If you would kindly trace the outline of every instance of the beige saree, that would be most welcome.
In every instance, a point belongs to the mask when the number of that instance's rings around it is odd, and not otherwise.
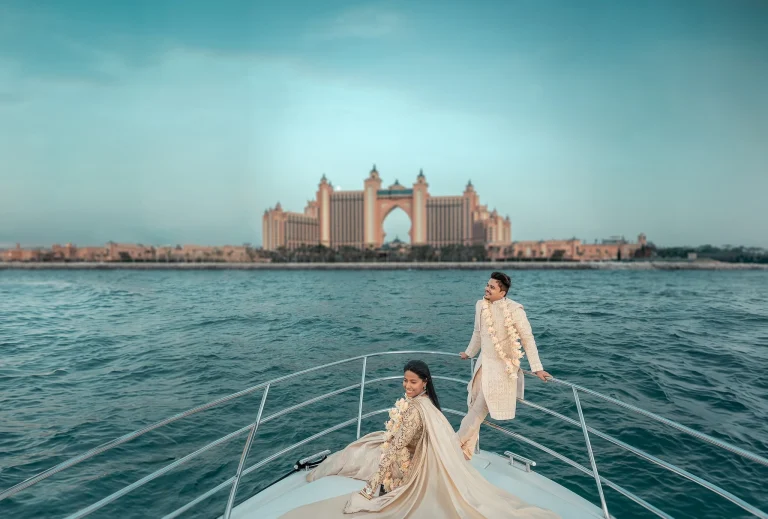
[[[365,481],[375,497],[367,498],[361,493],[336,497],[301,507],[285,514],[279,519],[352,519],[356,518],[399,519],[493,519],[500,518],[559,519],[558,515],[551,511],[529,505],[513,495],[491,484],[464,458],[454,431],[447,419],[431,402],[427,396],[420,396],[409,400],[410,407],[403,415],[403,425],[392,438],[385,438],[385,432],[374,432],[363,437],[328,458],[307,475],[307,481],[314,481],[325,476],[334,475]],[[382,485],[386,493],[378,495]]]

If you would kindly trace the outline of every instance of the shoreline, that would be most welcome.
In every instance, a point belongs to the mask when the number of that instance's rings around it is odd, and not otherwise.
[[[768,264],[728,263],[713,261],[679,261],[603,262],[490,262],[401,262],[379,263],[196,263],[132,262],[27,262],[0,262],[0,270],[611,270],[643,271],[662,270],[693,270],[768,271]]]

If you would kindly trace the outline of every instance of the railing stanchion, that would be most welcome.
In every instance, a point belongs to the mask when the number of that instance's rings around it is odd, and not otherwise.
[[[224,519],[230,519],[231,514],[238,487],[243,471],[246,460],[256,432],[260,424],[262,415],[269,390],[271,385],[267,385],[264,391],[258,412],[256,420],[252,425],[241,456],[234,480],[232,484],[230,495],[225,510]]]
[[[574,397],[577,408],[581,426],[583,432],[588,453],[593,474],[597,487],[601,503],[601,505],[605,519],[611,519],[603,491],[602,486],[595,459],[591,445],[585,419],[576,388],[574,386],[573,391]]]
[[[359,405],[356,436],[356,440],[360,438],[361,430],[362,413],[364,397],[364,393],[366,376],[367,360],[367,355],[363,359],[363,363],[360,388]]]

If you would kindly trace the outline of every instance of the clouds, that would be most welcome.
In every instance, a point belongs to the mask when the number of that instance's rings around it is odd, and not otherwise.
[[[514,239],[647,233],[656,243],[758,243],[764,236],[761,193],[767,190],[768,64],[760,50],[766,39],[739,16],[726,17],[721,26],[700,18],[690,31],[670,13],[649,35],[650,14],[615,10],[588,18],[589,10],[538,10],[526,4],[469,7],[461,3],[411,4],[402,2],[268,5],[261,3],[138,2],[95,9],[82,0],[29,11],[20,3],[0,24],[0,212],[0,241],[100,243],[109,240],[229,243],[260,242],[262,210],[280,200],[286,209],[301,211],[323,173],[347,189],[358,189],[374,161],[386,182],[409,183],[423,167],[433,194],[457,194],[471,177],[484,202],[512,217]],[[722,25],[743,31],[729,39]],[[589,33],[579,29],[587,16]]]
[[[58,240],[120,239],[127,228],[132,236],[157,228],[184,229],[179,235],[194,241],[195,232],[212,242],[252,236],[251,222],[242,223],[243,209],[250,205],[245,184],[253,156],[259,153],[259,137],[253,126],[259,108],[252,105],[248,75],[234,62],[227,63],[186,53],[175,53],[141,73],[121,74],[112,85],[80,83],[76,88],[66,81],[48,82],[44,88],[36,84],[33,100],[22,110],[6,114],[0,127],[0,152],[4,157],[1,203],[14,216],[0,223],[0,235],[12,240],[21,232]]]
[[[404,18],[403,14],[393,9],[385,2],[358,5],[333,14],[317,22],[311,23],[307,36],[309,40],[320,40],[377,39],[396,35],[404,27]]]

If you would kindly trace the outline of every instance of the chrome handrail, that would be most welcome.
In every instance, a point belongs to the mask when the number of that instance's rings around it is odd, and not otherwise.
[[[768,467],[768,458],[756,454],[688,427],[656,414],[603,394],[563,380],[552,377],[547,381],[564,385],[614,404],[620,407],[630,410],[699,439]],[[532,372],[524,371],[528,374],[532,374]]]
[[[274,385],[312,372],[362,359],[366,357],[413,353],[452,356],[458,356],[458,354],[443,352],[432,352],[412,350],[394,352],[380,352],[352,357],[310,368],[282,376],[253,386],[190,409],[154,423],[105,443],[43,471],[5,490],[0,493],[0,502],[29,487],[61,471],[69,468],[120,445],[133,440],[155,429],[230,401],[250,394],[269,385]]]
[[[286,453],[310,442],[354,423],[356,419],[350,419],[285,448],[252,466],[247,469],[243,474],[249,474],[269,462]],[[483,424],[499,431],[509,436],[526,442],[548,453],[590,476],[594,475],[590,470],[576,462],[521,435],[484,420]],[[602,482],[658,516],[667,519],[673,518],[641,498],[629,491],[605,478],[600,476]],[[202,494],[190,502],[161,519],[173,519],[225,488],[233,481],[233,477]],[[363,419],[379,414],[389,412],[389,407],[363,414]],[[443,412],[464,417],[467,413],[443,407]],[[388,377],[376,380],[399,379],[399,377]],[[443,378],[447,380],[458,381],[448,377]]]
[[[66,517],[66,519],[80,519],[87,516],[136,489],[167,473],[177,467],[197,457],[210,449],[236,437],[252,429],[253,423],[214,441],[170,464],[109,495],[95,503]],[[310,437],[289,448],[284,449],[262,460],[249,468],[242,471],[241,477],[247,475],[293,449],[325,435],[352,424],[356,422],[357,418],[342,423]],[[233,476],[215,488],[215,493],[234,483],[237,476]],[[390,410],[387,408],[382,410],[363,414],[363,419]],[[185,510],[193,507],[185,505]],[[207,498],[214,494],[206,494]],[[195,500],[195,504],[203,500]],[[262,423],[267,422],[266,418]]]
[[[309,437],[281,450],[244,471],[243,475],[249,474],[267,463],[288,452],[319,438],[355,423],[355,417]],[[162,519],[174,519],[206,499],[226,488],[235,479],[233,477],[202,494],[193,500],[174,511],[162,517]],[[571,459],[550,450],[523,436],[486,421],[482,423],[518,439],[522,439],[554,455],[590,476],[592,472]],[[601,476],[602,482],[664,519],[674,519],[644,500]],[[364,414],[363,419],[388,412],[390,408],[384,408]],[[465,417],[466,413],[443,407],[443,412]],[[610,519],[615,519],[612,515]]]
[[[254,431],[254,424],[250,424],[206,445],[171,464],[156,471],[119,490],[88,507],[66,517],[66,519],[81,519],[136,489],[167,473],[177,467],[195,458],[214,447],[222,444],[243,434],[247,431]],[[357,384],[327,393],[274,413],[262,419],[260,423],[265,423],[306,406],[356,388],[361,384]],[[249,474],[258,468],[292,449],[285,449],[242,471],[241,477]],[[211,494],[206,493],[206,498],[236,481],[236,475],[229,479],[215,488]],[[401,376],[390,376],[367,380],[366,385],[384,381],[401,379]],[[314,439],[354,423],[350,420],[319,435],[315,435],[309,438]],[[360,418],[364,419],[377,414],[388,412],[389,408],[359,416],[355,420],[359,422]],[[435,378],[465,383],[465,381],[448,377],[436,376]],[[204,499],[201,495],[200,501],[191,502],[183,508],[187,510]],[[294,448],[300,446],[309,441],[309,440],[295,444]],[[266,395],[262,399],[262,407],[266,399]]]
[[[84,517],[150,481],[164,474],[215,446],[250,431],[236,475],[166,517],[174,517],[222,489],[232,485],[225,516],[231,513],[239,479],[285,453],[312,440],[351,424],[357,422],[357,437],[360,437],[361,420],[388,410],[386,409],[362,414],[365,386],[372,383],[402,378],[398,375],[366,380],[367,358],[387,355],[424,354],[457,357],[454,353],[412,350],[379,352],[353,357],[302,370],[267,381],[175,415],[101,445],[82,454],[48,469],[0,493],[1,501],[63,470],[145,434],[157,428],[264,388],[257,422],[233,432],[164,467],[103,499],[69,516],[68,519],[78,519]],[[606,484],[660,517],[670,517],[652,505],[599,475],[589,439],[590,432],[619,446],[674,473],[681,475],[718,494],[758,517],[768,519],[767,514],[717,486],[586,425],[578,394],[581,391],[645,416],[721,448],[767,466],[768,459],[702,433],[627,403],[563,380],[551,377],[549,381],[570,387],[573,392],[580,421],[576,421],[528,401],[520,400],[523,404],[529,405],[567,422],[582,427],[593,471],[560,454],[518,434],[486,421],[484,424],[551,454],[594,478],[597,485],[603,511],[606,518],[610,517],[600,483]],[[264,423],[311,404],[360,387],[359,405],[357,417],[312,436],[245,469],[244,464],[259,423]],[[322,369],[347,363],[363,359],[363,369],[360,383],[336,390],[289,407],[261,419],[269,388],[280,382]],[[469,381],[449,377],[435,376],[435,378],[465,384]],[[445,408],[446,412],[462,415],[466,414]],[[474,372],[474,358],[470,363],[470,370]],[[532,375],[528,370],[523,372]]]
[[[610,515],[608,510],[601,483],[601,481],[596,464],[596,462],[592,448],[586,423],[577,390],[573,387],[573,394],[580,421],[580,425],[583,432],[593,474],[596,483],[601,505],[605,519],[610,519]]]
[[[526,443],[532,447],[534,447],[565,463],[589,476],[595,476],[590,469],[566,456],[522,435],[522,434],[511,431],[493,423],[486,421],[483,424],[507,436]],[[660,510],[640,497],[637,496],[628,490],[601,476],[600,481],[624,496],[630,499],[644,508],[658,516],[667,519],[672,519],[672,516]],[[466,414],[450,409],[443,409],[446,411],[462,415]]]
[[[87,507],[67,516],[66,519],[80,519],[87,516],[119,498],[155,479],[169,472],[179,466],[199,456],[208,450],[242,434],[250,429],[250,424],[221,438],[210,443],[194,452],[189,454],[119,490],[112,494]],[[232,481],[235,481],[233,476]]]
[[[594,476],[592,471],[575,461],[524,436],[487,421],[484,421],[483,424],[503,434],[526,443],[562,461],[589,476]],[[660,517],[667,519],[673,518],[657,508],[631,492],[616,484],[604,477],[600,476],[600,481]],[[448,409],[442,409],[447,412],[463,416],[465,413]]]
[[[230,519],[232,510],[238,487],[242,475],[243,469],[255,435],[260,425],[262,415],[266,402],[270,387],[268,384],[264,391],[258,412],[256,421],[250,428],[249,434],[241,457],[238,466],[231,489],[229,498],[225,510],[224,519]]]
[[[361,431],[362,412],[364,397],[365,382],[367,369],[367,363],[368,357],[364,357],[363,362],[360,389],[359,402],[358,417],[356,437],[359,440]]]
[[[725,490],[683,469],[662,460],[640,449],[634,447],[612,436],[591,427],[586,427],[590,433],[661,467],[669,471],[677,474],[728,500],[754,515],[759,516],[760,511],[740,498]],[[551,415],[563,421],[579,427],[579,422],[538,404],[523,400],[519,400],[520,403]]]

